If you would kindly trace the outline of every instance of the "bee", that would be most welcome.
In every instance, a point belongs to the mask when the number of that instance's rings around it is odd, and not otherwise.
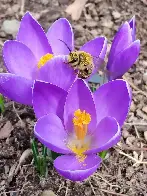
[[[71,50],[64,41],[60,40],[61,41],[66,45],[70,52],[68,56],[67,54],[67,61],[66,63],[70,65],[75,71],[79,78],[86,79],[95,71],[93,70],[97,70],[103,62],[103,60],[98,57],[94,57],[90,54],[84,51],[71,51]]]

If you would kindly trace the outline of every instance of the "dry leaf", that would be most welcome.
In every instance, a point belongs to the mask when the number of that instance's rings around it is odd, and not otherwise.
[[[19,160],[19,163],[15,171],[15,174],[17,174],[18,170],[19,172],[20,167],[29,156],[32,155],[32,149],[26,149],[22,154]]]
[[[4,139],[8,138],[10,134],[13,129],[13,127],[10,121],[7,121],[5,125],[0,129],[0,139]]]
[[[67,7],[66,12],[67,13],[70,15],[71,15],[73,21],[74,19],[75,21],[79,19],[82,13],[82,9],[83,10],[85,5],[88,0],[75,0],[74,3],[73,3]]]

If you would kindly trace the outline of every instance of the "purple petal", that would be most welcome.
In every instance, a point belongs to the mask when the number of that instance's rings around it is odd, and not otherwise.
[[[61,19],[56,20],[49,29],[47,33],[47,37],[52,48],[53,54],[56,55],[65,55],[69,54],[70,51],[74,50],[74,36],[72,28],[68,20],[64,18],[59,18]]]
[[[108,149],[112,147],[119,142],[121,135],[121,130],[119,125],[115,119],[111,117],[106,117],[100,121],[94,133],[93,132],[92,144],[90,148],[91,149],[87,151],[87,154],[90,154],[100,152]]]
[[[16,41],[6,41],[3,48],[3,55],[5,63],[6,66],[8,71],[13,74],[14,74],[30,79],[32,79],[34,72],[38,71],[37,70],[37,61],[31,50],[25,45],[23,43]]]
[[[99,57],[103,59],[104,59],[106,53],[107,45],[107,41],[105,37],[98,37],[90,41],[83,45],[80,49],[80,51],[84,51],[90,54],[95,57]]]
[[[64,61],[62,57],[55,57],[48,62],[40,69],[38,77],[39,80],[42,80],[53,84],[56,85],[65,90],[68,90],[70,86],[71,86],[74,81],[76,77],[76,75],[74,71],[68,64],[64,63]]]
[[[137,40],[136,41],[132,43],[129,47],[117,55],[114,60],[112,64],[109,69],[110,73],[109,80],[111,80],[119,78],[123,76],[131,67],[135,62],[137,59],[139,55],[140,51],[140,42],[141,41]]]
[[[95,74],[103,63],[105,56],[107,48],[107,39],[104,37],[98,37],[90,41],[83,45],[80,49],[82,51],[84,51],[92,55],[93,57],[93,61],[95,66],[95,70],[94,68],[93,72],[89,78],[88,77],[88,81],[92,76],[94,74]]]
[[[33,92],[33,105],[35,113],[38,119],[39,118],[49,113],[53,113],[57,115],[58,116],[63,120],[63,112],[65,101],[67,94],[67,92],[57,86],[53,85],[53,84],[37,81],[34,83]]]
[[[74,112],[79,109],[82,111],[84,110],[91,115],[91,121],[89,125],[88,126],[89,130],[87,131],[91,132],[95,130],[96,126],[96,111],[94,102],[92,93],[91,92],[86,83],[81,79],[79,79],[75,81],[68,94],[67,97],[64,110],[64,124],[66,128],[67,131],[73,131],[73,123]]]
[[[22,104],[28,105],[32,105],[32,89],[33,81],[31,80],[29,80],[20,76],[17,76],[13,74],[7,73],[1,73],[0,76],[0,93],[12,100],[18,102]]]
[[[133,16],[131,20],[129,22],[130,27],[132,31],[131,34],[132,32],[132,41],[135,41],[136,37],[136,27],[135,16]]]
[[[93,174],[100,165],[101,161],[101,158],[96,155],[88,155],[84,161],[85,162],[79,162],[77,158],[75,156],[69,155],[65,155],[58,157],[54,162],[54,166],[60,175],[61,175],[70,180],[75,181],[82,181],[89,177],[89,176]]]
[[[97,111],[97,120],[98,124],[104,117],[110,116],[115,118],[121,127],[123,124],[125,120],[129,110],[131,101],[131,90],[127,82],[123,80],[116,80],[107,83],[103,85],[94,93],[96,109]]]
[[[59,117],[52,113],[49,113],[49,114],[40,118],[37,122],[35,126],[34,131],[35,136],[39,139],[39,141],[51,150],[57,152],[57,153],[61,153],[66,154],[64,153],[68,153],[72,152],[66,147],[66,141],[67,135],[62,124],[62,122]]]
[[[121,27],[115,36],[113,42],[112,40],[112,44],[109,56],[108,63],[107,67],[110,68],[111,65],[116,55],[117,55],[129,46],[132,42],[132,37],[129,23],[127,22],[125,22]]]
[[[31,49],[35,56],[38,62],[42,56],[48,53],[52,53],[52,51],[50,45],[49,46],[48,40],[45,34],[45,33],[40,25],[32,16],[29,12],[27,12],[22,19],[21,22],[18,34],[17,35],[17,40],[23,43]]]

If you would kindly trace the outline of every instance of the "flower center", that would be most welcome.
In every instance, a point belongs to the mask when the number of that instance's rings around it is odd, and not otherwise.
[[[79,109],[74,112],[73,125],[74,123],[74,136],[71,137],[69,143],[68,141],[68,146],[75,154],[79,161],[79,162],[83,162],[85,160],[86,156],[84,153],[89,149],[90,141],[87,135],[88,125],[90,123],[91,119],[91,117],[89,113],[86,113],[86,110],[82,111]]]
[[[91,118],[90,114],[85,112],[85,109],[83,112],[79,109],[75,111],[73,121],[75,133],[77,137],[78,140],[83,140],[85,137],[87,133],[88,124],[90,123],[91,119]]]
[[[46,54],[40,58],[40,59],[37,66],[39,67],[37,68],[40,68],[46,64],[46,62],[53,58],[53,54],[48,53]]]

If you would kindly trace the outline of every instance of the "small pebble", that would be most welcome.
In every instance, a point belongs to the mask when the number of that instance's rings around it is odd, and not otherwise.
[[[114,19],[118,19],[122,16],[121,15],[119,12],[115,11],[113,11],[112,14],[114,18]]]
[[[142,109],[143,112],[147,113],[147,106],[144,106]]]
[[[144,132],[144,137],[147,142],[147,131]]]
[[[147,68],[147,61],[146,60],[143,60],[139,63],[141,63],[141,66],[142,64],[144,68]]]
[[[20,5],[18,4],[14,4],[13,6],[8,8],[7,12],[9,16],[13,16],[17,11],[18,13],[19,8],[20,10]]]
[[[46,190],[42,192],[41,196],[56,196],[56,195],[53,191],[49,190]]]
[[[102,23],[103,28],[104,27],[111,28],[113,27],[113,22],[111,20],[107,20],[105,19]]]
[[[132,101],[130,109],[133,113],[134,112],[136,111],[136,106],[133,101]]]
[[[133,136],[131,136],[126,139],[126,144],[130,146],[132,146],[134,141],[135,141],[136,138]]]
[[[14,19],[10,20],[5,20],[2,25],[2,29],[5,33],[13,36],[14,37],[15,37],[18,31],[20,24],[20,22],[18,20]]]
[[[96,21],[88,20],[87,19],[86,26],[89,27],[96,27],[98,24]]]
[[[128,139],[129,133],[128,131],[124,129],[122,132],[122,136],[126,139],[127,137]]]
[[[147,85],[147,72],[143,74],[143,80]]]
[[[47,5],[50,1],[51,0],[43,0],[41,1],[43,5]]]

